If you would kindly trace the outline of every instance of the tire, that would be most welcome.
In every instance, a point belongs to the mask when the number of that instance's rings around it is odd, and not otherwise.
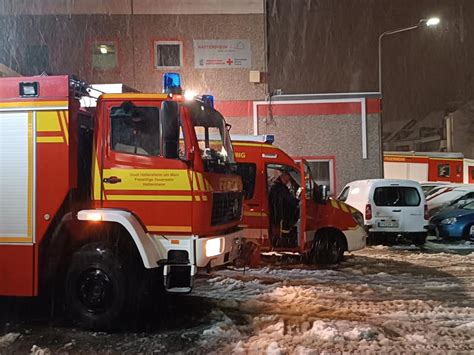
[[[73,254],[68,270],[65,283],[65,289],[66,307],[73,319],[78,322],[80,326],[94,330],[112,330],[116,329],[127,308],[128,290],[132,289],[120,259],[112,250],[101,243],[89,243]]]
[[[468,240],[474,240],[474,234],[472,237],[470,234],[470,230],[473,225],[474,227],[474,224],[469,224],[471,225],[467,225],[463,234],[464,238]]]
[[[344,244],[340,237],[334,233],[332,233],[329,231],[322,231],[316,234],[314,244],[313,243],[311,262],[318,264],[336,264],[343,260],[344,250]]]
[[[415,244],[417,246],[421,246],[425,244],[427,237],[427,233],[422,233],[414,236],[413,236],[412,240],[414,245]]]

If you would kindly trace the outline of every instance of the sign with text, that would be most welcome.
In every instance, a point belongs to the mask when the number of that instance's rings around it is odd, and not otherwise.
[[[196,69],[215,69],[238,68],[251,68],[251,55],[250,40],[234,40],[194,40],[194,64]]]

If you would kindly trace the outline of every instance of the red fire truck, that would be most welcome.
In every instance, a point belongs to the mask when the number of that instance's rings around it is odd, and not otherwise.
[[[462,153],[444,152],[384,152],[384,178],[405,179],[414,180],[420,182],[441,182],[462,183],[466,184],[474,183],[474,160],[465,158]]]
[[[255,246],[253,255],[257,255],[257,263],[261,251],[298,252],[305,256],[310,262],[319,263],[336,263],[342,260],[344,251],[354,251],[365,247],[367,237],[363,223],[363,217],[361,213],[347,204],[327,197],[327,190],[325,186],[317,186],[314,182],[309,165],[303,160],[298,164],[282,150],[272,145],[274,137],[270,135],[260,136],[246,136],[232,135],[233,143],[238,166],[238,171],[242,178],[245,193],[244,202],[244,216],[242,224],[245,232],[245,240]],[[287,240],[282,245],[280,236],[275,235],[280,230],[271,227],[271,208],[269,198],[269,192],[274,181],[283,171],[288,172],[291,176],[296,189],[299,189],[299,218],[292,234],[287,234]]]
[[[98,99],[96,112],[92,114],[80,108],[78,98],[87,93],[87,85],[68,76],[0,78],[0,296],[37,296],[53,290],[53,285],[59,285],[69,310],[85,326],[93,328],[107,328],[123,315],[140,291],[141,282],[151,275],[169,292],[190,293],[198,268],[206,269],[232,262],[238,255],[242,232],[239,226],[242,210],[242,179],[236,174],[233,149],[225,120],[213,107],[212,97],[206,96],[188,101],[181,96],[179,78],[175,75],[165,75],[165,94],[104,94]],[[219,138],[209,144],[210,134]]]

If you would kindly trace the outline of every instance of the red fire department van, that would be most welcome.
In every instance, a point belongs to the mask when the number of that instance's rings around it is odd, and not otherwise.
[[[96,112],[92,114],[80,108],[78,98],[88,92],[86,84],[66,76],[0,78],[0,296],[36,296],[52,290],[52,285],[61,285],[68,308],[83,325],[93,328],[105,328],[114,325],[136,298],[141,282],[151,274],[170,292],[186,293],[191,291],[198,268],[206,269],[232,262],[238,255],[242,232],[239,226],[242,210],[242,179],[233,172],[235,165],[233,149],[225,120],[213,107],[212,97],[208,96],[188,101],[181,97],[179,78],[175,75],[165,75],[165,94],[104,94],[98,99]],[[209,133],[219,138],[210,145]]]
[[[304,160],[298,164],[282,150],[272,145],[273,136],[245,136],[233,135],[233,144],[238,165],[238,171],[242,178],[244,189],[244,216],[242,224],[245,234],[245,241],[257,246],[254,250],[257,255],[265,251],[298,252],[307,257],[310,262],[319,263],[336,263],[342,260],[344,251],[355,251],[365,247],[367,236],[364,227],[362,213],[344,203],[328,197],[325,187],[316,185],[312,177],[310,168]],[[287,234],[286,238],[291,239],[282,244],[278,242],[279,237],[270,223],[272,207],[269,202],[269,192],[272,184],[282,171],[288,172],[291,176],[294,183],[294,188],[299,190],[299,218],[292,234]]]

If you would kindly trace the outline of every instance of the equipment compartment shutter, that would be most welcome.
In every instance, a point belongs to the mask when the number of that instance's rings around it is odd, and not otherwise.
[[[17,243],[28,242],[32,242],[32,145],[32,126],[31,116],[25,112],[10,112],[0,113],[0,243],[5,242],[12,242]]]

